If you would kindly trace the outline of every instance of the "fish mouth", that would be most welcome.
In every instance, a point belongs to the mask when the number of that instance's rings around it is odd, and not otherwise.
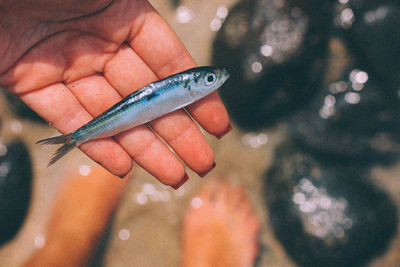
[[[225,76],[227,80],[230,76],[230,73],[227,68],[223,67],[222,70],[223,77],[224,76]]]
[[[224,67],[214,66],[213,69],[214,74],[216,74],[218,78],[217,86],[219,87],[223,85],[230,76],[230,72]]]
[[[215,67],[214,69],[214,73],[218,76],[221,82],[221,84],[225,82],[230,76],[230,72],[226,69],[228,68],[222,67]]]
[[[221,69],[221,86],[230,76],[230,72],[224,67],[222,68]]]

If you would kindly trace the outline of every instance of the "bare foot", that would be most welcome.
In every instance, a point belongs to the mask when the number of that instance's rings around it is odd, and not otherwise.
[[[257,239],[260,227],[260,224],[251,206],[248,198],[242,186],[231,186],[227,182],[217,181],[215,179],[206,183],[201,190],[197,197],[193,199],[184,219],[182,244],[183,248],[182,265],[191,267],[200,266],[253,266],[258,252],[258,244]]]

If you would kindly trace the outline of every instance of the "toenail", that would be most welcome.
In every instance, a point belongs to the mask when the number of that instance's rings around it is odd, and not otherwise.
[[[188,179],[189,178],[187,174],[185,173],[184,177],[182,178],[180,182],[179,182],[175,185],[171,186],[172,188],[176,190],[180,188]]]
[[[226,128],[224,132],[218,135],[215,136],[217,137],[215,138],[220,139],[230,132],[232,129],[232,127],[230,123],[227,128]]]
[[[212,166],[206,171],[198,173],[199,176],[202,177],[206,176],[210,171],[216,167],[216,163],[214,162]]]

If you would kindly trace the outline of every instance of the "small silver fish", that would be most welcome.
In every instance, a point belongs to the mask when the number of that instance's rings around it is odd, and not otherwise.
[[[75,147],[87,141],[94,139],[109,137],[134,127],[148,122],[168,113],[184,107],[206,96],[220,87],[229,77],[229,72],[224,68],[209,66],[203,66],[190,69],[149,84],[129,95],[106,111],[75,131],[67,134],[49,138],[38,141],[37,144],[63,144],[54,154],[48,165],[50,166]]]

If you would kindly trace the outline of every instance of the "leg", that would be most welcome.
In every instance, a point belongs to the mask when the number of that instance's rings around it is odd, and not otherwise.
[[[54,202],[53,210],[47,227],[46,236],[46,242],[45,246],[31,257],[24,265],[32,267],[37,266],[87,266],[91,259],[97,243],[102,236],[105,228],[111,217],[126,186],[129,179],[119,179],[100,167],[94,167],[88,176],[76,175],[69,177],[61,188]]]

